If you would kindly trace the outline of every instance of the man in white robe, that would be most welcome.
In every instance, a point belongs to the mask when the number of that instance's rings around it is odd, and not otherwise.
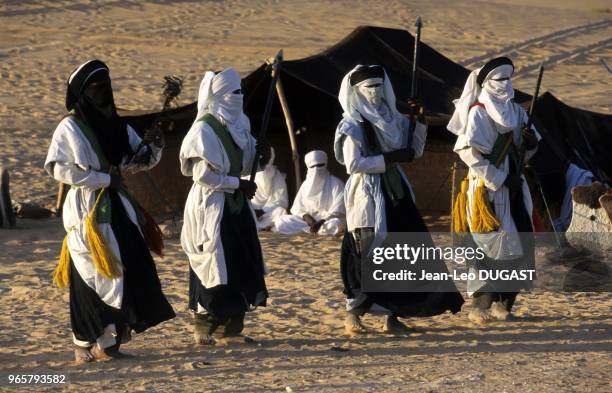
[[[411,119],[397,110],[395,93],[389,77],[383,67],[378,65],[356,65],[342,80],[338,100],[344,112],[335,134],[334,151],[336,160],[345,167],[349,178],[344,191],[348,230],[344,236],[341,255],[341,272],[346,300],[345,330],[348,335],[365,334],[368,330],[360,318],[367,313],[381,313],[386,315],[382,328],[385,333],[404,333],[412,331],[397,318],[438,315],[448,311],[455,313],[460,311],[463,299],[451,281],[440,293],[421,291],[417,292],[409,291],[386,292],[368,291],[363,285],[362,257],[381,244],[389,232],[421,232],[423,241],[433,244],[425,224],[415,204],[410,183],[399,163],[408,162],[423,155],[427,133],[427,127],[421,105],[414,101],[409,103],[417,116]],[[423,269],[439,272],[448,272],[442,260],[431,260]],[[411,121],[415,124],[412,144],[408,146]]]
[[[495,266],[512,269],[533,264],[533,245],[528,237],[520,235],[533,232],[532,217],[532,201],[527,183],[523,175],[521,166],[535,154],[540,137],[534,127],[530,130],[525,127],[528,123],[527,112],[513,101],[514,93],[510,79],[514,71],[514,67],[510,59],[502,57],[491,60],[480,69],[474,70],[469,76],[461,96],[455,103],[456,108],[447,128],[458,136],[454,150],[468,167],[469,188],[467,194],[467,218],[472,237],[478,247],[482,248],[489,261],[504,263],[488,263],[488,268]],[[473,308],[469,315],[470,320],[478,324],[484,323],[493,318],[503,320],[509,318],[519,287],[530,286],[528,282],[512,284],[513,288],[499,289],[505,285],[501,280],[470,280],[468,284],[468,294],[473,297]],[[500,223],[499,229],[488,233],[473,233],[472,209],[477,189],[482,183],[486,189],[486,196],[494,208],[494,213]],[[508,153],[495,155],[502,139],[509,134],[512,139]],[[476,273],[480,269],[472,266],[471,270]],[[500,162],[499,167],[494,164],[495,160]],[[521,163],[521,151],[525,152]]]
[[[251,203],[257,218],[257,226],[258,230],[270,230],[276,232],[277,230],[275,223],[279,217],[285,215],[288,207],[288,193],[286,181],[285,179],[286,175],[279,171],[274,164],[275,153],[273,148],[271,148],[271,158],[264,170],[257,172],[255,178],[255,182],[257,189]],[[243,179],[249,179],[246,175]]]
[[[316,150],[305,155],[305,162],[308,169],[306,179],[300,187],[290,210],[291,214],[279,217],[276,222],[277,232],[290,235],[301,233],[309,233],[327,236],[336,236],[345,230],[345,211],[343,198],[344,194],[344,183],[336,177],[330,174],[327,168],[327,156],[324,151]]]
[[[256,191],[256,183],[240,178],[249,174],[257,154],[261,157],[258,165],[261,169],[270,159],[270,147],[266,143],[259,147],[251,134],[249,120],[243,112],[243,99],[240,76],[232,67],[217,73],[207,71],[199,87],[196,119],[182,142],[180,153],[181,173],[192,178],[193,183],[186,202],[181,237],[181,245],[189,259],[189,307],[194,313],[194,338],[197,345],[213,345],[218,342],[241,341],[246,313],[259,306],[265,306],[268,295],[264,277],[266,270],[249,199],[253,198]]]
[[[64,266],[60,261],[55,276],[56,284],[70,287],[70,313],[76,363],[120,357],[119,344],[129,341],[131,331],[141,332],[150,327],[174,317],[174,312],[162,293],[154,262],[149,252],[147,240],[143,236],[147,224],[153,224],[123,186],[121,176],[122,171],[136,172],[149,169],[157,164],[161,157],[163,141],[159,132],[148,130],[143,139],[116,113],[108,67],[100,60],[91,60],[81,65],[71,74],[67,84],[66,107],[70,112],[55,129],[44,165],[46,172],[59,182],[70,185],[62,210],[64,227],[67,233],[65,241],[68,261]],[[101,240],[110,251],[109,266],[119,271],[111,277],[99,267],[100,259],[93,256],[86,222],[93,209],[97,211],[94,227],[100,232]]]

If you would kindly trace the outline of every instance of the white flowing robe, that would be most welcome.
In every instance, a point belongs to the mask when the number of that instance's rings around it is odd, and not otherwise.
[[[261,210],[265,213],[255,221],[259,230],[269,228],[273,231],[277,231],[276,224],[277,219],[286,214],[288,206],[288,192],[284,174],[279,171],[271,162],[263,171],[257,172],[255,179],[257,190],[254,197],[251,201],[251,206],[256,210]],[[248,175],[243,178],[248,179]]]
[[[367,183],[366,177],[372,175],[376,182],[380,183],[380,175],[386,171],[386,165],[383,155],[366,156],[364,145],[364,132],[362,122],[345,117],[338,125],[336,133],[336,150],[342,151],[343,163],[349,176],[345,189],[345,203],[347,214],[348,231],[352,231],[358,228],[374,228],[376,224],[376,212],[377,208],[375,198]],[[427,131],[427,125],[417,122],[412,144],[415,153],[414,160],[422,157],[426,143]],[[396,164],[399,171],[414,201],[415,197],[411,186],[401,166]],[[409,128],[409,118],[403,117],[403,123],[401,128],[406,135],[403,139],[407,141],[407,136]],[[384,213],[384,206],[378,208]],[[385,227],[382,231],[387,232]]]
[[[523,108],[515,104],[519,112],[519,118],[518,125],[513,129],[504,129],[492,121],[485,108],[478,106],[471,107],[468,115],[466,131],[458,136],[454,149],[469,168],[468,176],[469,180],[467,213],[468,223],[471,229],[472,204],[476,189],[483,179],[489,200],[493,204],[496,216],[501,224],[499,230],[489,233],[472,233],[474,241],[481,247],[487,256],[496,260],[510,260],[519,258],[523,255],[523,251],[517,230],[510,209],[510,198],[508,188],[503,184],[509,172],[509,156],[505,157],[498,169],[482,155],[491,153],[495,142],[500,133],[513,132],[513,140],[515,145],[519,147],[522,142],[521,129],[523,124],[527,124],[527,114]],[[523,180],[522,185],[522,194],[525,208],[531,219],[533,205],[526,179],[521,175]],[[525,162],[534,155],[537,149],[526,151]],[[540,136],[533,128],[539,141]]]
[[[181,244],[190,261],[190,265],[204,287],[209,288],[229,283],[220,233],[220,225],[225,203],[225,193],[233,193],[239,186],[239,177],[229,176],[230,162],[224,146],[211,127],[202,120],[193,124],[182,143],[180,154],[181,171],[183,175],[192,177],[193,183],[186,202],[181,237]],[[255,140],[249,133],[246,137],[243,150],[242,175],[248,175],[255,156]]]
[[[85,283],[97,293],[101,300],[110,306],[117,309],[121,308],[123,292],[123,277],[110,279],[103,277],[95,267],[87,241],[85,227],[85,219],[95,204],[96,190],[110,186],[110,175],[101,171],[99,158],[74,119],[70,116],[63,119],[55,129],[45,162],[44,168],[55,180],[72,186],[68,192],[62,209],[64,227],[68,234],[68,247],[74,266]],[[137,164],[127,164],[128,156],[124,157],[121,169],[132,173],[148,169],[156,165],[161,158],[162,149],[151,145],[152,157],[147,165]],[[102,223],[97,226],[118,261],[121,262],[118,244],[110,224]],[[138,227],[136,209],[127,198],[119,194],[124,207],[131,221]],[[142,140],[129,124],[127,128],[130,146],[135,152]]]
[[[338,234],[344,230],[345,226],[344,187],[344,183],[336,177],[328,173],[323,186],[321,193],[314,197],[307,197],[308,192],[305,188],[306,182],[299,189],[289,214],[278,218],[276,224],[278,232],[290,235],[301,233],[310,233],[310,226],[306,223],[302,217],[306,214],[310,215],[316,220],[326,220],[317,233],[321,235],[328,235],[333,236]]]

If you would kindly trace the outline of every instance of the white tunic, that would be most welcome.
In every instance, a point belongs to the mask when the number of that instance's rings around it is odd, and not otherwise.
[[[321,235],[336,235],[343,231],[345,226],[344,187],[344,182],[329,173],[325,179],[325,183],[320,193],[313,197],[307,197],[308,192],[305,188],[307,185],[306,181],[299,189],[290,211],[291,215],[285,215],[278,218],[276,224],[278,232],[285,234],[310,233],[310,227],[302,218],[305,214],[309,214],[316,220],[326,220],[317,233]]]
[[[469,180],[467,216],[471,228],[471,208],[476,189],[482,179],[487,190],[489,200],[493,203],[496,216],[501,224],[500,230],[489,233],[472,233],[474,239],[478,246],[482,247],[487,256],[496,260],[509,260],[521,257],[523,252],[517,230],[510,211],[509,189],[503,184],[509,171],[509,156],[505,157],[498,169],[482,155],[490,154],[499,134],[507,132],[513,132],[514,145],[519,146],[522,141],[521,131],[522,125],[527,123],[527,115],[523,108],[515,104],[518,108],[519,116],[518,126],[511,130],[502,128],[491,120],[484,107],[475,106],[470,109],[468,116],[466,132],[459,135],[454,148],[462,160],[469,168],[468,176]],[[533,205],[528,186],[523,175],[522,192],[524,205],[531,218]],[[525,153],[525,162],[535,154],[536,148]],[[536,135],[539,141],[540,137],[536,130]]]
[[[288,192],[284,174],[279,171],[274,165],[268,164],[264,170],[257,173],[255,179],[257,190],[254,197],[251,201],[252,208],[258,210],[263,210],[263,215],[257,219],[257,225],[258,229],[265,229],[270,228],[273,232],[277,229],[275,223],[278,218],[286,214],[286,210],[288,207]],[[244,176],[246,180],[250,176]]]
[[[122,303],[123,287],[123,277],[109,279],[102,276],[95,268],[87,242],[85,228],[85,219],[95,204],[96,190],[110,186],[110,175],[100,171],[100,162],[97,155],[76,122],[72,117],[66,117],[59,124],[54,132],[45,163],[45,169],[55,180],[72,186],[68,192],[63,207],[63,225],[68,234],[68,246],[71,258],[77,271],[85,283],[97,293],[101,300],[110,306],[119,309]],[[132,173],[150,168],[156,165],[161,158],[162,149],[151,146],[153,154],[149,165],[132,164],[126,165],[128,157],[124,157],[121,169]],[[110,224],[101,222],[98,227],[117,260],[121,261],[118,245]],[[128,199],[119,194],[124,207],[131,221],[138,226],[136,211]],[[142,140],[131,127],[127,126],[129,142],[134,152]]]
[[[232,193],[238,188],[240,177],[229,176],[230,166],[229,158],[221,141],[209,125],[202,121],[194,123],[182,142],[180,154],[181,171],[183,175],[192,177],[193,183],[186,202],[181,237],[181,245],[188,257],[192,268],[204,287],[209,288],[228,283],[228,278],[220,232],[220,224],[225,204],[225,193]],[[242,175],[248,175],[255,155],[255,140],[249,133],[245,138],[245,145],[243,149]]]
[[[352,231],[357,228],[375,227],[376,217],[376,209],[375,198],[370,191],[365,180],[365,175],[378,175],[385,172],[386,168],[384,155],[366,156],[363,148],[364,142],[364,133],[362,123],[345,117],[339,124],[337,134],[344,135],[342,142],[342,151],[346,172],[350,176],[345,189],[345,202],[347,213],[347,222],[348,230]],[[415,160],[423,156],[427,133],[427,127],[423,124],[417,122],[413,139],[413,148],[415,152]],[[398,165],[398,169],[411,193],[413,200],[415,199],[411,186],[402,168]],[[407,135],[409,127],[409,120],[403,116],[404,123],[402,128]]]

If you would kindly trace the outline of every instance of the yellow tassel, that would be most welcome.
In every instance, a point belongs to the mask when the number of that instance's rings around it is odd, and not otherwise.
[[[456,233],[464,233],[469,232],[469,229],[467,219],[467,194],[469,182],[467,177],[461,181],[461,191],[457,194],[453,209],[453,231]]]
[[[106,243],[102,235],[99,231],[96,222],[96,215],[97,207],[106,189],[102,189],[97,198],[94,206],[90,212],[86,220],[86,231],[88,244],[91,252],[94,264],[98,272],[103,276],[107,278],[114,278],[119,277],[123,274],[118,267],[119,264],[116,258]]]
[[[488,200],[488,195],[483,181],[482,179],[476,188],[472,204],[472,224],[471,226],[472,232],[479,233],[486,233],[495,231],[500,228],[500,223],[491,207],[491,206]]]
[[[68,240],[68,233],[64,239],[62,245],[60,257],[58,264],[56,268],[53,273],[53,282],[57,287],[62,288],[68,287],[70,282],[69,271],[70,256],[68,246],[67,244]]]

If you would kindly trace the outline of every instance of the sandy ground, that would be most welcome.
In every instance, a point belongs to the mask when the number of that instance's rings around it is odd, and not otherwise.
[[[17,231],[0,230],[0,371],[27,373],[46,371],[70,373],[69,391],[93,391],[102,387],[112,391],[399,391],[507,391],[512,392],[611,391],[612,297],[608,294],[533,294],[520,296],[517,306],[519,321],[476,328],[465,320],[469,305],[459,314],[411,321],[427,331],[404,339],[375,333],[357,340],[342,336],[340,315],[343,305],[338,267],[340,242],[336,239],[315,240],[307,236],[292,238],[265,234],[261,237],[270,270],[270,306],[250,314],[246,330],[260,344],[241,348],[194,349],[191,345],[190,320],[186,307],[187,263],[176,240],[168,241],[168,255],[157,263],[164,289],[179,317],[138,336],[125,349],[137,358],[83,368],[72,365],[67,292],[50,287],[50,279],[64,234],[59,220],[37,221],[21,220]],[[612,66],[612,3],[608,1],[531,0],[457,1],[170,1],[4,1],[0,3],[0,162],[11,168],[13,199],[51,205],[57,185],[41,170],[51,133],[64,112],[65,80],[74,67],[90,57],[99,57],[110,65],[118,106],[129,109],[159,108],[160,82],[167,73],[185,77],[182,103],[193,101],[203,71],[232,65],[245,75],[282,47],[287,59],[305,57],[335,43],[361,23],[408,29],[418,13],[424,20],[423,40],[454,60],[473,68],[497,54],[510,54],[518,65],[515,86],[531,92],[535,77],[531,70],[543,60],[547,66],[543,87],[571,105],[611,114],[610,76],[600,59]],[[381,323],[376,317],[365,320],[373,328]]]

